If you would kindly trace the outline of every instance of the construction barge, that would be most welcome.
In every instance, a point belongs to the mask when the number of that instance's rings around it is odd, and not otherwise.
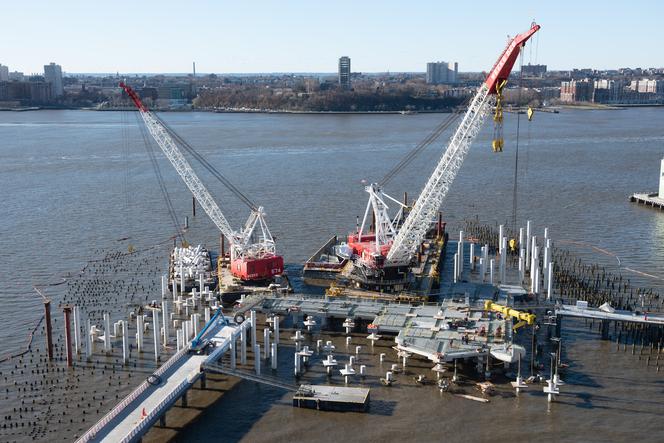
[[[362,243],[375,241],[375,235],[349,234],[345,241],[340,241],[338,236],[333,236],[306,261],[303,271],[303,280],[306,285],[327,288],[327,295],[369,298],[379,298],[399,300],[426,301],[430,295],[439,285],[439,274],[447,242],[447,236],[445,232],[445,223],[439,219],[428,231],[413,260],[408,266],[377,268],[369,269],[358,264],[363,253]]]

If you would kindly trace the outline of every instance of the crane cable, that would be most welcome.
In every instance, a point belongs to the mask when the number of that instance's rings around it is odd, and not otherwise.
[[[190,154],[209,172],[228,189],[253,211],[259,207],[252,201],[225,177],[204,157],[199,153],[187,142],[174,131],[165,121],[155,114],[152,114],[166,130],[170,136]]]
[[[513,232],[516,232],[517,222],[517,212],[518,190],[518,170],[519,148],[520,120],[520,112],[522,88],[523,72],[523,50],[520,53],[520,67],[519,82],[517,98],[517,123],[516,136],[515,159],[513,193],[512,212],[512,226]]]
[[[443,121],[428,135],[401,159],[383,178],[379,183],[381,187],[385,185],[396,175],[409,164],[427,147],[440,137],[440,135],[456,121],[462,113],[462,109],[470,102],[470,97],[467,97],[458,108]]]
[[[158,162],[155,155],[151,140],[147,133],[147,130],[140,120],[139,113],[135,113],[136,119],[141,132],[145,147],[151,162],[154,171],[163,197],[167,207],[168,212],[175,229],[177,237],[179,237],[183,245],[186,244],[186,239],[179,223],[178,222],[176,213],[162,175],[160,169]]]

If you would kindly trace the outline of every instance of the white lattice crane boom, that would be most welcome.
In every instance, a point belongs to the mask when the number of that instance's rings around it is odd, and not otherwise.
[[[119,84],[134,102],[149,132],[178,173],[194,197],[221,232],[229,241],[231,249],[231,266],[233,274],[246,280],[261,279],[283,272],[283,258],[276,255],[275,243],[264,219],[264,212],[262,207],[252,207],[251,213],[242,230],[238,231],[233,230],[219,207],[207,189],[198,177],[167,130],[155,115],[144,105],[136,92],[130,87],[124,83]],[[257,227],[261,227],[258,241],[253,241],[253,234]]]
[[[409,213],[394,240],[386,258],[386,265],[391,266],[408,264],[423,240],[463,162],[471,144],[479,132],[495,95],[502,87],[509,76],[521,48],[530,37],[541,28],[535,22],[528,31],[514,37],[508,44],[489,74],[476,93],[461,122],[451,138],[446,150]]]

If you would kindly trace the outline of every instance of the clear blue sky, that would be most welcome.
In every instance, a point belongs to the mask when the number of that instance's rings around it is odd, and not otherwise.
[[[610,1],[462,1],[410,1],[332,0],[324,1],[178,1],[126,0],[105,1],[33,0],[25,3],[12,0],[0,0],[0,63],[26,73],[43,71],[43,65],[51,61],[61,64],[66,72],[189,72],[195,60],[198,72],[334,72],[339,55],[351,56],[353,71],[424,71],[426,62],[435,60],[458,61],[461,71],[488,70],[504,46],[507,36],[527,29],[533,18],[542,25],[536,51],[527,49],[524,60],[546,64],[552,69],[581,68],[664,67],[664,2],[652,0]]]

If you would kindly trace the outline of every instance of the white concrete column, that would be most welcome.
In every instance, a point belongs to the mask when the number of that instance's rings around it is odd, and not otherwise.
[[[165,274],[161,276],[162,295],[162,299],[165,299],[168,291],[167,288],[167,277]]]
[[[482,258],[479,259],[480,273],[480,278],[482,283],[484,282],[485,272],[485,266],[484,259]]]
[[[169,325],[168,304],[165,298],[162,300],[163,322],[163,345],[164,347],[168,346],[169,342]]]
[[[87,360],[91,360],[90,359],[92,355],[92,347],[91,326],[91,322],[89,318],[88,318],[86,322],[86,354]]]
[[[110,324],[110,313],[106,312],[104,314],[105,332],[104,349],[107,354],[111,351],[111,346],[110,333],[111,329]]]
[[[274,318],[273,328],[274,326],[274,336],[273,341],[278,345],[280,341],[279,332],[280,334],[280,319],[278,315],[274,315],[273,320]]]
[[[201,295],[204,293],[203,288],[204,290],[204,286],[203,273],[200,273],[199,276],[199,291]]]
[[[129,341],[128,334],[128,328],[127,321],[123,320],[122,321],[122,332],[123,338],[122,336],[123,344],[123,364],[127,364],[129,360],[129,356],[128,341]]]
[[[277,344],[272,342],[271,347],[271,357],[270,355],[271,363],[271,368],[276,371],[278,362],[277,357]]]
[[[74,306],[73,312],[74,332],[75,353],[76,355],[80,354],[82,343],[80,333],[81,323],[80,314],[80,310],[79,306]]]
[[[185,294],[186,290],[184,271],[184,267],[181,261],[180,270],[180,292],[183,296]]]
[[[250,311],[251,331],[251,341],[252,345],[256,345],[256,341],[257,331],[256,333],[257,326],[257,322],[256,311],[252,310]]]
[[[144,323],[144,318],[142,314],[138,314],[140,315],[137,315],[137,336],[136,334],[137,342],[137,349],[138,353],[143,352],[143,345]]]
[[[503,247],[504,227],[505,226],[501,224],[500,226],[499,224],[499,231],[498,240],[499,254],[502,255],[504,250]]]
[[[178,296],[179,296],[177,288],[177,283],[175,277],[172,281],[173,297],[173,301],[174,301],[178,300]]]
[[[531,246],[531,221],[529,220],[527,221],[526,232],[526,258],[525,262],[528,270],[530,268]]]
[[[547,268],[547,300],[551,300],[553,296],[553,262],[549,262],[549,264]]]
[[[263,337],[264,343],[263,347],[264,351],[264,359],[266,359],[269,357],[270,349],[270,330],[266,327],[263,331]]]
[[[475,252],[475,244],[471,242],[470,245],[470,249],[469,260],[470,270],[473,271],[475,270],[475,264],[474,260]]]
[[[241,338],[240,336],[241,344],[241,364],[246,366],[247,362],[247,339],[246,328],[241,328]]]
[[[507,255],[506,253],[507,249],[506,242],[507,244],[507,239],[506,237],[502,237],[501,242],[501,246],[502,252],[500,256],[500,280],[501,284],[505,284],[506,265]]]
[[[155,362],[159,362],[160,340],[159,341],[160,329],[159,312],[157,309],[153,309],[153,332],[154,342]]]
[[[301,371],[301,362],[300,358],[301,356],[297,353],[295,353],[294,356],[294,372],[296,377],[299,376],[299,375]]]
[[[490,262],[490,284],[493,285],[494,283],[494,271],[495,259],[491,259]]]
[[[460,231],[459,234],[459,241],[458,248],[459,260],[458,264],[459,268],[459,276],[461,276],[463,272],[464,268],[463,261],[464,263],[464,231]]]
[[[453,282],[456,283],[457,283],[458,280],[459,268],[458,264],[459,258],[458,252],[454,254],[454,277]]]
[[[205,307],[204,313],[206,325],[210,320],[211,318],[211,314],[210,307]]]
[[[254,347],[254,353],[255,369],[256,375],[260,375],[261,371],[260,370],[260,363],[261,357],[260,344],[255,344]]]
[[[524,244],[524,228],[520,227],[522,228],[519,228],[519,241],[518,246],[520,249],[523,248]]]
[[[192,314],[191,316],[191,320],[193,336],[195,337],[198,335],[199,331],[199,314]]]
[[[182,331],[181,329],[177,329],[176,332],[176,348],[178,353],[182,348],[182,340],[183,342],[182,335],[183,337]]]
[[[236,343],[237,337],[232,335],[231,339],[229,352],[230,350],[230,363],[231,369],[235,369],[236,367],[236,353],[237,341]]]

